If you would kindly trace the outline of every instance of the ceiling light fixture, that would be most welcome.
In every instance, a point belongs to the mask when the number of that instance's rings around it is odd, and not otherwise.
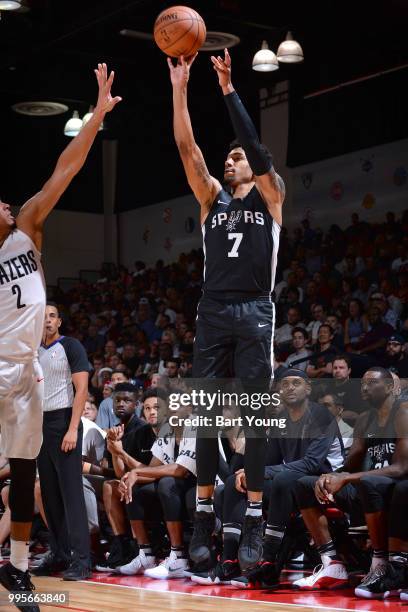
[[[253,58],[252,65],[253,70],[261,72],[271,72],[277,70],[279,67],[278,60],[274,52],[269,49],[267,42],[263,40],[261,49],[256,53]]]
[[[21,8],[21,1],[19,0],[0,0],[0,11],[2,10],[6,10],[10,11],[17,10]]]
[[[77,110],[75,110],[72,117],[66,122],[64,129],[64,134],[69,137],[73,137],[77,136],[81,129],[84,122],[79,118],[79,114]]]
[[[285,40],[280,45],[277,52],[277,58],[279,62],[284,63],[299,63],[304,60],[304,56],[302,48],[298,42],[294,40],[291,32],[288,32]]]

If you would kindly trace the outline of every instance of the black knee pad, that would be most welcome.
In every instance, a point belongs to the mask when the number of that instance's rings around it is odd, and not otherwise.
[[[11,522],[17,522],[28,523],[32,521],[34,508],[34,489],[36,474],[36,460],[20,459],[13,458],[9,460],[10,468],[10,474],[11,480],[9,498],[9,505],[11,513]]]

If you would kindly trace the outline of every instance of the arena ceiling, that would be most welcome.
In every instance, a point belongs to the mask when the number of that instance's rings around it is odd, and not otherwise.
[[[0,22],[0,106],[2,129],[0,193],[17,202],[24,200],[47,173],[57,154],[68,140],[61,133],[68,114],[50,118],[24,118],[10,110],[13,103],[30,100],[51,100],[66,104],[84,114],[96,97],[92,69],[98,61],[105,61],[117,72],[114,93],[122,95],[123,101],[109,120],[104,137],[119,138],[119,178],[124,177],[119,191],[120,209],[140,206],[186,193],[187,189],[171,135],[171,92],[164,55],[152,43],[121,35],[123,29],[150,33],[156,14],[175,3],[150,0],[24,0],[21,11],[3,13]],[[190,4],[203,15],[209,30],[227,32],[240,37],[241,43],[232,49],[234,82],[253,113],[257,117],[257,93],[260,87],[272,87],[277,81],[289,79],[304,94],[318,91],[349,80],[408,64],[408,3],[404,0],[290,0],[194,0]],[[210,169],[216,174],[221,171],[224,146],[232,135],[214,75],[209,66],[209,54],[202,52],[194,68],[190,90],[191,111],[197,138],[210,161]],[[273,73],[262,74],[251,71],[251,60],[264,38],[275,51],[287,31],[291,30],[304,49],[305,61],[303,65],[284,67]],[[86,210],[101,210],[98,168],[98,154],[96,150],[89,168],[80,182],[83,190],[62,202],[62,206]]]

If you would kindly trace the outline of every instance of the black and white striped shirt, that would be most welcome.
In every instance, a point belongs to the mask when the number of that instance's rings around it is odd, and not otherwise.
[[[42,368],[44,376],[44,397],[43,410],[46,412],[71,407],[73,406],[74,393],[72,381],[72,374],[85,371],[89,372],[89,364],[86,352],[83,346],[77,339],[69,337],[62,336],[49,346],[41,345],[39,351],[39,358]]]

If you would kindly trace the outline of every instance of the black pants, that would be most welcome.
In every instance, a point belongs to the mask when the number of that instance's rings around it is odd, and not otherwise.
[[[132,492],[132,502],[127,505],[127,512],[130,520],[163,521],[181,521],[188,516],[192,519],[195,510],[196,494],[196,480],[194,477],[182,478],[176,478],[166,476],[150,484],[134,485]]]
[[[216,380],[236,378],[240,383],[238,391],[249,395],[268,392],[273,374],[273,338],[275,315],[274,304],[265,298],[242,300],[235,302],[224,302],[204,296],[198,305],[193,370],[194,385],[207,391],[225,391],[224,383]],[[266,413],[264,405],[257,409],[241,404],[240,409],[246,436],[245,467],[248,489],[252,491],[262,491],[267,442],[265,428],[249,425],[244,416],[255,416],[262,419]],[[215,428],[212,432],[199,427],[197,434],[197,442],[196,449],[198,486],[213,485],[218,469],[218,442]],[[222,407],[219,406],[210,413],[204,409],[201,414],[208,416],[222,413]]]
[[[43,503],[51,539],[50,543],[52,552],[60,559],[70,561],[72,552],[72,562],[76,562],[88,567],[90,563],[90,542],[82,479],[82,440],[83,428],[81,423],[78,430],[78,439],[75,449],[66,453],[61,450],[62,441],[68,429],[72,413],[72,408],[67,408],[44,413],[43,428],[43,442],[38,459],[38,467]]]
[[[294,494],[296,482],[303,477],[301,473],[287,470],[276,474],[272,479],[264,480],[263,496],[263,500],[264,509],[267,510],[267,520],[268,524],[285,528],[288,524],[291,518],[292,514],[296,509],[296,503]],[[242,523],[246,510],[246,495],[238,492],[235,486],[235,475],[231,475],[226,481],[224,491],[222,518],[223,522],[229,522]]]
[[[365,524],[365,519],[364,515],[389,509],[391,502],[394,488],[399,481],[385,476],[375,475],[375,469],[372,474],[363,477],[357,482],[353,484],[347,484],[334,495],[335,503],[342,511],[350,515],[351,524],[356,526]],[[295,494],[298,505],[301,510],[313,507],[321,507],[314,493],[314,487],[318,477],[312,476],[305,476],[296,483],[295,490]]]
[[[394,487],[390,503],[389,516],[389,524],[388,533],[389,537],[397,538],[408,541],[408,480],[403,480],[396,483]]]

